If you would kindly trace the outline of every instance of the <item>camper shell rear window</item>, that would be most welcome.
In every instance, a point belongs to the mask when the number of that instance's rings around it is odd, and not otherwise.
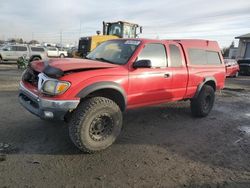
[[[202,49],[197,49],[191,48],[187,50],[189,51],[188,52],[189,60],[192,65],[218,65],[222,64],[222,62],[220,58],[219,52],[215,51],[206,50]]]

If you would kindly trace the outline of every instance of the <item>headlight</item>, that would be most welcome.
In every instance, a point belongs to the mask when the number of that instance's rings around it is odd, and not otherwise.
[[[43,93],[51,95],[58,95],[63,93],[70,87],[70,83],[65,81],[52,80],[48,80],[43,84],[42,91]]]

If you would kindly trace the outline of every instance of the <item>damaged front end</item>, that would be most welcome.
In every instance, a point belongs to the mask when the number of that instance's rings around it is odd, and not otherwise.
[[[63,95],[69,90],[72,85],[71,81],[62,78],[73,73],[91,70],[102,69],[108,68],[117,67],[117,65],[96,61],[83,59],[51,59],[47,61],[38,61],[32,62],[28,68],[24,71],[20,85],[19,101],[27,110],[43,119],[57,119],[64,120],[66,114],[74,110],[78,105],[80,101],[77,96],[67,96]]]
[[[79,102],[80,101],[76,99],[72,100],[56,100],[52,97],[64,93],[70,86],[70,82],[58,80],[57,78],[62,77],[63,75],[61,70],[48,66],[47,65],[43,72],[39,72],[35,70],[31,67],[29,67],[23,72],[22,79],[20,83],[19,92],[19,101],[21,105],[33,114],[43,119],[51,119],[64,120],[67,113],[73,110],[78,106]]]

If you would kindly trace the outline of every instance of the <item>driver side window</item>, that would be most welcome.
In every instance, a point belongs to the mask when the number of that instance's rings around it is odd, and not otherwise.
[[[137,60],[150,60],[153,68],[159,68],[166,67],[167,65],[167,57],[166,50],[163,44],[151,43],[153,44],[146,44],[142,51],[140,53]]]

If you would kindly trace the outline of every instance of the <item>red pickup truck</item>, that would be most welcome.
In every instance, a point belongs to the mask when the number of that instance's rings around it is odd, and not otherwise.
[[[194,116],[201,117],[207,116],[213,107],[215,96],[215,91],[223,88],[225,79],[225,68],[218,44],[214,41],[202,40],[160,40],[138,39],[117,39],[103,42],[84,59],[51,59],[47,61],[34,61],[30,66],[23,74],[20,84],[20,88],[19,101],[27,110],[43,119],[60,119],[69,122],[69,134],[74,144],[81,150],[90,153],[104,149],[111,145],[116,139],[121,131],[122,123],[122,113],[127,109],[181,100],[191,100],[191,111]]]

